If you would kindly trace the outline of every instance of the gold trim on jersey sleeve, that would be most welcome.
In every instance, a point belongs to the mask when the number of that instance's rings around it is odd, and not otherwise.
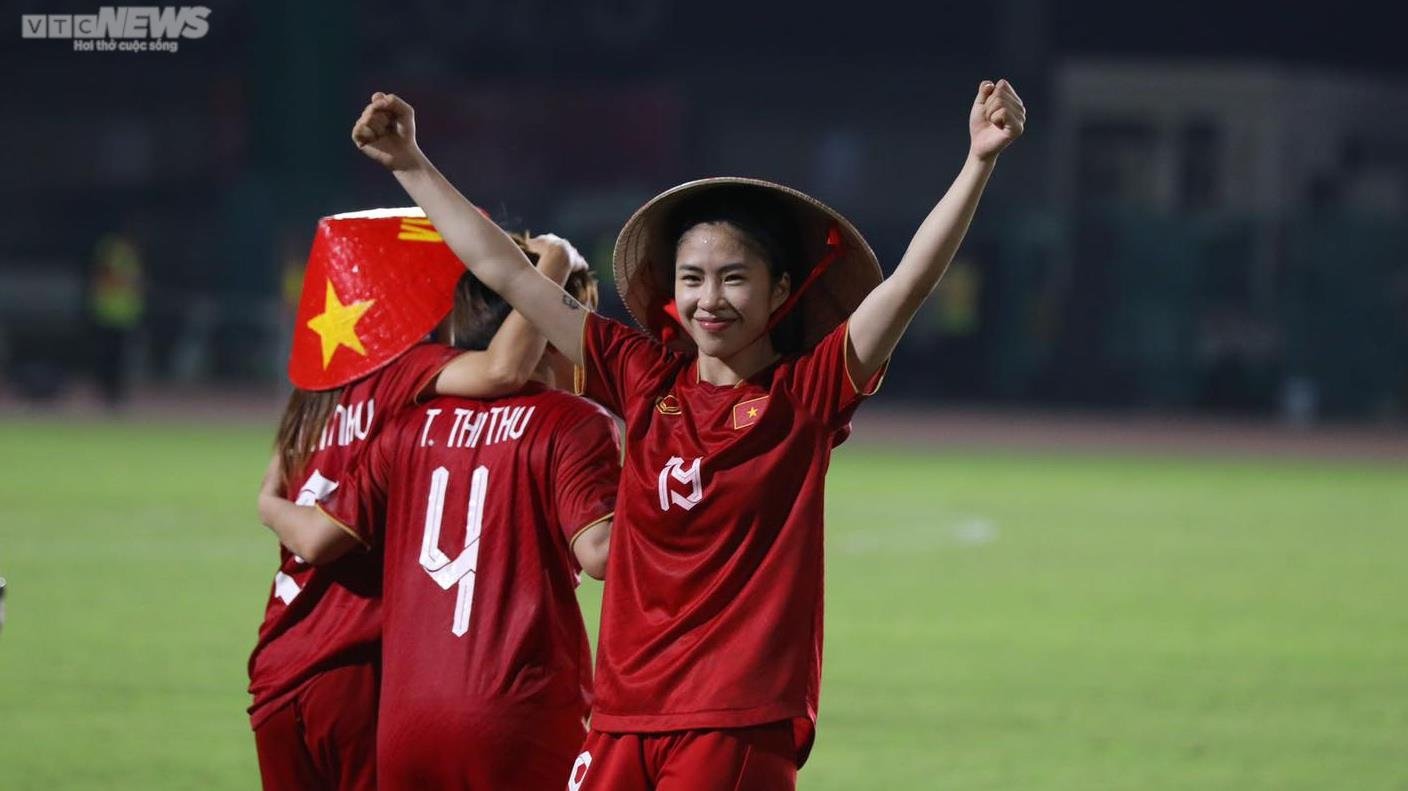
[[[598,518],[593,520],[575,532],[569,541],[569,550],[573,549],[577,540],[586,532],[592,528],[606,521],[614,518],[614,510]]]
[[[370,549],[371,544],[364,539],[359,533],[323,508],[322,503],[315,503],[314,507],[327,518],[340,528],[350,535],[365,549]]]
[[[583,319],[579,334],[579,358],[581,362],[580,366],[574,365],[574,371],[573,394],[579,396],[585,396],[588,358],[586,354],[586,347],[588,328],[588,323],[594,313],[589,310]]]
[[[437,385],[439,377],[450,364],[457,360],[460,355],[466,353],[462,351],[460,353],[450,356],[432,371],[428,373],[412,395],[409,406],[414,407],[430,400],[438,394],[433,391]],[[397,405],[398,409],[408,405]]]

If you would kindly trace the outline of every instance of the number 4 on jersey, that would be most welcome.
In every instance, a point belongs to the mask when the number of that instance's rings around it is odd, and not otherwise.
[[[485,466],[477,466],[471,474],[471,491],[467,511],[464,547],[453,560],[441,550],[439,544],[449,471],[442,466],[433,470],[426,512],[425,527],[420,556],[420,565],[443,590],[458,585],[452,633],[459,637],[467,633],[471,614],[485,497],[487,493],[489,472]]]

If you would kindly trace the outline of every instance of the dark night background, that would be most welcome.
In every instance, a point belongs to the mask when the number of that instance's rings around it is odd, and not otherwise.
[[[1010,77],[1029,106],[1029,133],[1004,157],[954,269],[902,345],[889,391],[896,400],[1027,404],[1399,422],[1408,408],[1408,61],[1388,4],[1005,2],[987,3],[541,2],[411,0],[406,3],[247,4],[210,0],[210,33],[170,54],[73,52],[67,41],[10,39],[2,54],[10,111],[3,138],[11,160],[0,190],[0,392],[14,399],[67,398],[87,386],[84,295],[98,239],[121,232],[140,248],[147,296],[132,369],[143,388],[203,384],[270,389],[280,386],[287,321],[285,271],[297,271],[319,215],[407,201],[390,176],[355,151],[346,135],[371,90],[395,90],[417,106],[422,146],[457,185],[507,226],[569,235],[606,276],[614,233],[633,209],[656,192],[686,179],[730,173],[776,179],[808,191],[849,214],[891,268],[920,220],[945,189],[966,152],[966,109],[980,78]],[[3,14],[92,13],[96,4],[7,2]]]

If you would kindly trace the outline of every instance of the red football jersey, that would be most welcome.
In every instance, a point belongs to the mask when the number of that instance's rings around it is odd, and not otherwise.
[[[854,408],[878,387],[883,369],[859,392],[846,369],[846,326],[840,326],[808,353],[784,359],[737,386],[721,387],[699,380],[696,355],[675,352],[623,324],[592,315],[584,326],[585,392],[625,418],[627,453],[614,526],[598,649],[597,698],[592,727],[605,732],[656,732],[686,729],[742,727],[789,719],[795,723],[799,760],[804,760],[814,733],[822,657],[823,489],[832,448],[846,437]]]
[[[324,567],[312,567],[280,545],[281,566],[275,576],[256,646],[249,660],[250,693],[255,697],[249,711],[255,728],[319,671],[351,661],[378,659],[380,634],[380,557],[358,551]],[[459,350],[436,344],[421,344],[372,374],[347,386],[303,472],[299,488],[288,495],[300,504],[310,505],[335,490],[377,433],[402,411],[412,406],[420,393]]]
[[[520,394],[490,401],[443,398],[432,400],[404,415],[375,442],[345,486],[319,505],[326,513],[384,551],[382,694],[378,738],[379,777],[383,787],[459,787],[479,763],[518,749],[514,761],[560,763],[553,787],[562,784],[580,745],[591,703],[591,653],[575,591],[580,575],[570,544],[579,533],[613,514],[621,466],[616,423],[603,409],[585,399],[533,383]],[[576,727],[549,745],[546,732],[565,720]]]

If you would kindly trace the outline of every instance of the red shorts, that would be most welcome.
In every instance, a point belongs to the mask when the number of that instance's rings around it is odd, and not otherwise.
[[[560,791],[586,734],[580,708],[492,707],[468,701],[447,707],[435,704],[420,706],[396,697],[382,710],[378,745],[379,791],[424,791],[428,789],[469,789],[491,791]]]
[[[376,766],[375,757],[378,679],[375,667],[367,662],[329,670],[314,677],[286,704],[266,718],[254,731],[261,777],[265,791],[376,791]]]
[[[566,785],[569,791],[792,791],[796,786],[797,764],[792,724],[786,721],[739,729],[694,730],[652,734],[613,734],[591,731]]]

